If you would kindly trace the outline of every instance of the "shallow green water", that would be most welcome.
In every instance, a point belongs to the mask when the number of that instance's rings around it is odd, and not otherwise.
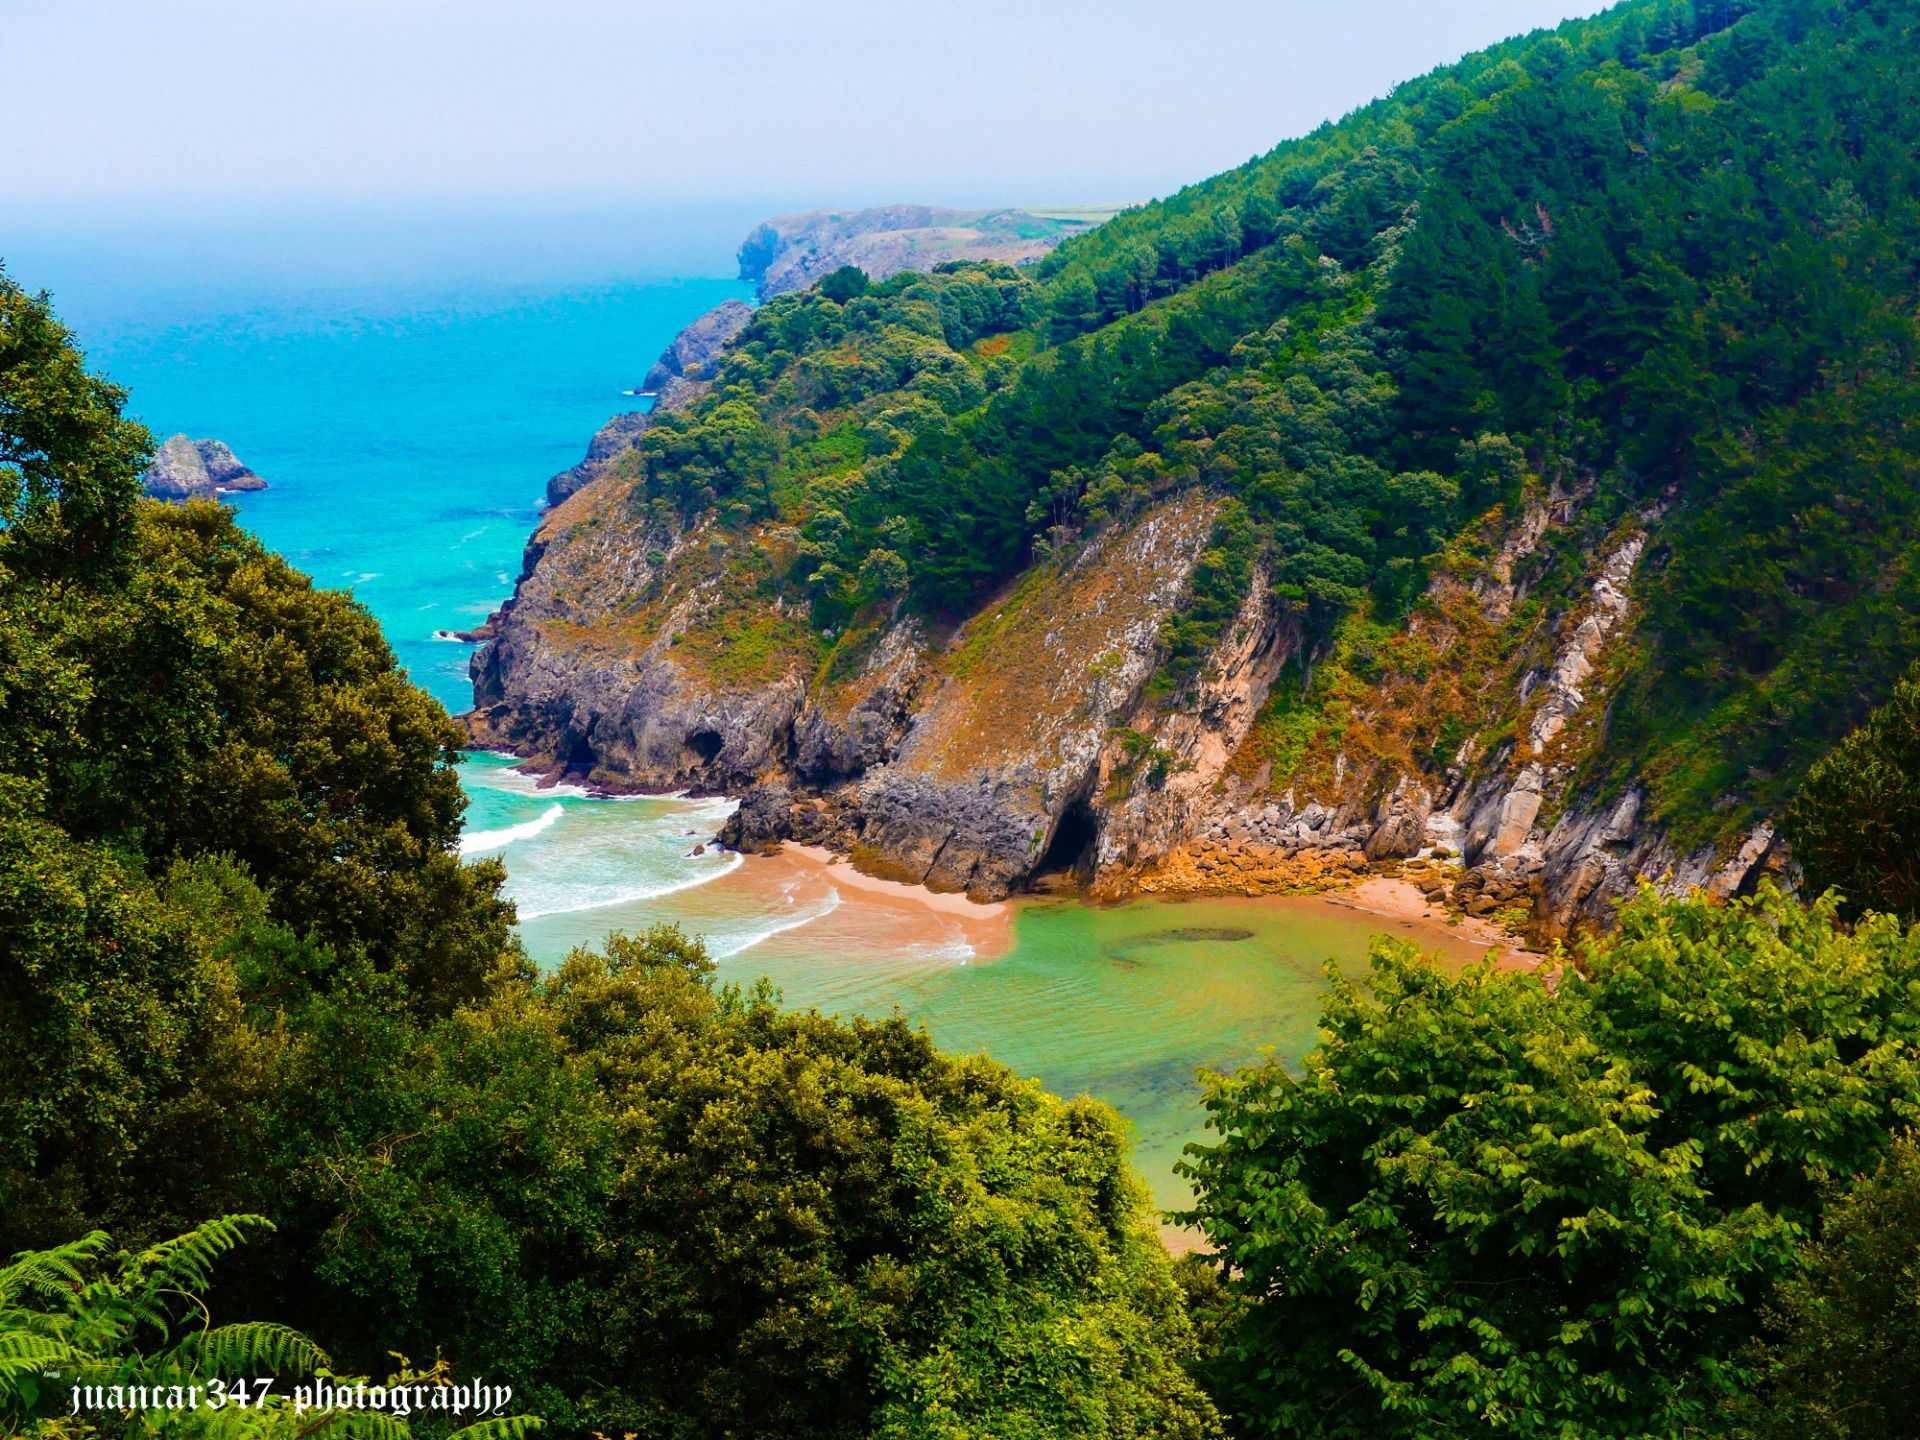
[[[1186,1143],[1205,1138],[1196,1069],[1233,1067],[1257,1059],[1264,1048],[1292,1061],[1312,1046],[1326,960],[1356,971],[1378,923],[1281,902],[1145,900],[1106,909],[1059,901],[1033,902],[1016,913],[1012,953],[986,963],[863,967],[853,979],[824,955],[738,958],[773,977],[792,1001],[833,1010],[883,1013],[896,1006],[949,1050],[985,1052],[1063,1095],[1091,1094],[1115,1106],[1135,1127],[1135,1162],[1163,1208],[1182,1205],[1189,1193],[1172,1169]]]

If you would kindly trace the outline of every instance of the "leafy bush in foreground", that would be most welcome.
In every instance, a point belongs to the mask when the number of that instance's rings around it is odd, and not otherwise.
[[[1920,1116],[1920,936],[1881,916],[1848,933],[1828,900],[1806,908],[1768,888],[1754,900],[1665,902],[1647,891],[1624,910],[1618,935],[1586,943],[1561,977],[1478,968],[1449,977],[1403,945],[1380,943],[1365,986],[1338,982],[1324,1012],[1322,1041],[1296,1079],[1277,1063],[1211,1081],[1207,1105],[1220,1138],[1188,1163],[1199,1196],[1190,1220],[1205,1228],[1244,1306],[1226,1327],[1219,1399],[1250,1434],[1380,1438],[1493,1431],[1519,1437],[1682,1435],[1712,1424],[1756,1376],[1746,1349],[1761,1300],[1799,1265],[1797,1243],[1818,1224],[1823,1190],[1877,1165],[1894,1130]]]

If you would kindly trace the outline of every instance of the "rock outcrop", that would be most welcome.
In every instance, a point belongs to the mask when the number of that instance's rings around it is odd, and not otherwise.
[[[606,472],[620,456],[637,443],[649,423],[648,411],[632,411],[612,416],[592,438],[584,458],[577,464],[552,476],[546,483],[546,498],[549,506],[556,506]]]
[[[709,366],[752,318],[753,308],[739,300],[728,300],[704,314],[679,332],[646,375],[641,386],[643,392],[661,394],[677,380],[696,382],[711,379]]]
[[[617,475],[565,502],[537,532],[519,588],[474,659],[477,708],[466,721],[477,743],[510,749],[589,784],[615,790],[686,789],[746,795],[725,840],[752,849],[790,837],[839,845],[878,873],[994,899],[1009,893],[1045,864],[1075,860],[1086,848],[1112,726],[1138,703],[1154,671],[1160,627],[1179,600],[1211,530],[1214,502],[1196,495],[1179,497],[1100,537],[1069,562],[1034,575],[950,636],[932,637],[911,617],[890,624],[851,674],[832,680],[804,637],[751,673],[737,668],[754,635],[811,634],[779,606],[727,594],[726,569],[712,564],[713,526],[622,542],[604,518],[625,508],[628,493]],[[757,542],[768,549],[789,542],[769,532]]]
[[[786,564],[794,533],[765,529],[745,552],[708,522],[678,533],[622,534],[631,485],[616,473],[551,513],[529,547],[526,574],[474,659],[478,708],[467,719],[475,738],[610,790],[689,789],[744,797],[720,841],[756,851],[793,839],[840,848],[873,873],[992,899],[1059,872],[1107,896],[1147,890],[1258,893],[1313,888],[1400,866],[1434,899],[1472,916],[1525,916],[1539,939],[1609,922],[1613,905],[1643,878],[1730,895],[1785,860],[1770,824],[1726,844],[1679,846],[1647,817],[1640,787],[1602,796],[1578,789],[1581,762],[1598,742],[1616,645],[1632,629],[1634,580],[1662,509],[1647,509],[1597,536],[1586,531],[1580,489],[1543,493],[1486,541],[1488,559],[1470,574],[1439,573],[1407,624],[1404,674],[1389,665],[1322,733],[1277,745],[1273,725],[1339,657],[1312,645],[1260,573],[1197,677],[1175,692],[1153,686],[1161,625],[1177,607],[1211,531],[1214,502],[1198,490],[1176,495],[1027,576],[951,634],[899,617],[847,668],[803,620],[739,581]],[[1435,755],[1396,729],[1465,703],[1461,731],[1509,738]],[[1586,546],[1585,576],[1556,597],[1537,593],[1553,553]]]
[[[848,212],[812,211],[780,215],[762,223],[747,238],[739,250],[740,278],[756,285],[761,299],[805,288],[832,271],[851,264],[877,281],[904,270],[924,270],[950,260],[993,260],[1016,265],[1036,260],[1068,238],[1091,228],[1112,212],[1102,210],[1051,212],[1043,216],[1017,209],[966,211],[919,205],[894,205]]]
[[[211,439],[194,440],[184,434],[175,434],[162,444],[141,480],[147,494],[164,500],[179,501],[195,498],[215,498],[224,493],[266,490],[267,482],[239,461],[227,444]]]

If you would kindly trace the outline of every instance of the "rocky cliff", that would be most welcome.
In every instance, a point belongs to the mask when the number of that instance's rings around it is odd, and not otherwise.
[[[1170,693],[1154,685],[1159,636],[1208,540],[1214,503],[1197,493],[1169,499],[1065,559],[1038,567],[960,626],[943,633],[902,615],[848,664],[779,600],[762,601],[740,577],[773,569],[794,537],[763,529],[746,556],[709,525],[623,537],[634,486],[614,476],[550,514],[529,549],[527,573],[476,659],[475,738],[610,790],[691,789],[746,797],[722,839],[751,850],[792,838],[837,846],[877,873],[990,899],[1053,873],[1068,874],[1097,893],[1287,891],[1409,862],[1428,893],[1472,914],[1524,914],[1540,936],[1606,922],[1612,903],[1644,876],[1729,893],[1784,858],[1765,824],[1733,846],[1679,847],[1643,819],[1638,788],[1599,801],[1580,784],[1624,634],[1633,625],[1632,585],[1657,508],[1596,536],[1583,518],[1580,492],[1543,491],[1492,536],[1485,562],[1436,575],[1407,628],[1359,666],[1350,633],[1312,655],[1261,573],[1190,687]],[[1500,738],[1436,754],[1433,734],[1471,732]],[[1572,556],[1574,583],[1555,593],[1540,586]]]
[[[1498,914],[1545,937],[1608,921],[1612,904],[1644,877],[1731,891],[1783,858],[1770,827],[1684,846],[1647,818],[1643,789],[1594,783],[1605,710],[1629,666],[1638,571],[1670,503],[1658,499],[1622,516],[1595,501],[1591,476],[1529,477],[1519,499],[1490,507],[1443,555],[1405,618],[1380,626],[1361,609],[1316,635],[1262,561],[1245,578],[1237,608],[1183,680],[1164,673],[1166,626],[1191,603],[1197,566],[1216,566],[1221,494],[1202,483],[1173,488],[1127,518],[1074,532],[967,615],[939,617],[898,599],[873,601],[843,627],[819,623],[822,539],[845,528],[831,508],[800,526],[675,507],[645,464],[618,463],[650,423],[639,414],[610,421],[531,541],[513,600],[489,622],[474,660],[473,739],[609,791],[688,789],[743,797],[723,841],[750,850],[797,839],[836,846],[876,873],[991,899],[1058,875],[1106,896],[1146,891],[1256,893],[1325,885],[1369,869],[1406,869],[1435,897],[1473,915]],[[657,369],[670,382],[702,387],[726,358],[737,312],[677,340]],[[668,411],[687,455],[724,457],[738,423],[711,408]],[[848,493],[829,473],[818,495]]]
[[[739,300],[729,300],[707,312],[680,331],[648,372],[641,385],[642,391],[670,401],[676,384],[695,385],[710,379],[709,367],[752,317],[752,308]]]
[[[1098,209],[1055,211],[1039,214],[1017,209],[966,211],[919,205],[895,205],[848,212],[814,211],[783,214],[760,224],[739,248],[740,278],[756,285],[761,299],[804,288],[834,270],[851,264],[877,281],[906,270],[928,270],[938,263],[956,260],[992,260],[1010,264],[1028,263],[1051,251],[1070,236],[1087,231],[1112,212]]]
[[[920,209],[778,219],[751,236],[741,262],[773,297],[700,370],[713,392],[601,441],[597,474],[544,518],[515,594],[475,657],[474,738],[609,788],[698,788],[742,797],[723,839],[746,849],[798,838],[837,846],[874,871],[990,897],[1065,875],[1098,893],[1284,890],[1391,868],[1457,908],[1554,935],[1610,920],[1612,902],[1642,880],[1730,893],[1790,864],[1771,824],[1807,772],[1914,661],[1920,530],[1915,514],[1912,183],[1863,143],[1786,144],[1817,109],[1830,136],[1875,137],[1909,109],[1911,27],[1849,10],[1844,41],[1725,8],[1652,38],[1625,9],[1468,60],[1226,174],[1118,216],[1029,267],[969,258],[881,281],[772,292],[838,265],[926,264],[907,235],[992,227]],[[1847,74],[1804,97],[1812,73]]]
[[[229,446],[217,440],[195,440],[178,433],[163,443],[156,453],[153,462],[140,478],[147,494],[162,499],[216,498],[222,493],[264,490],[267,482],[239,461]]]

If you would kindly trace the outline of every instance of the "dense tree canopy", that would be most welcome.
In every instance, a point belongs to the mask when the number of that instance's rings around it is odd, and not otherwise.
[[[1920,674],[1911,674],[1896,686],[1890,699],[1811,770],[1785,816],[1786,829],[1809,886],[1838,889],[1852,914],[1868,908],[1920,919],[1920,850],[1914,843],[1920,832]]]
[[[1849,933],[1828,901],[1807,909],[1769,889],[1750,902],[1660,901],[1649,890],[1625,910],[1617,936],[1585,942],[1559,976],[1478,968],[1449,977],[1403,946],[1381,943],[1365,987],[1338,982],[1323,1015],[1323,1039],[1297,1077],[1277,1062],[1212,1082],[1207,1106],[1220,1139],[1193,1156],[1196,1211],[1243,1306],[1224,1330],[1220,1398],[1246,1434],[1376,1437],[1465,1433],[1597,1437],[1711,1433],[1758,1375],[1746,1350],[1770,1287],[1798,1270],[1798,1242],[1817,1227],[1826,1188],[1872,1171],[1920,1109],[1920,935],[1883,916]]]

